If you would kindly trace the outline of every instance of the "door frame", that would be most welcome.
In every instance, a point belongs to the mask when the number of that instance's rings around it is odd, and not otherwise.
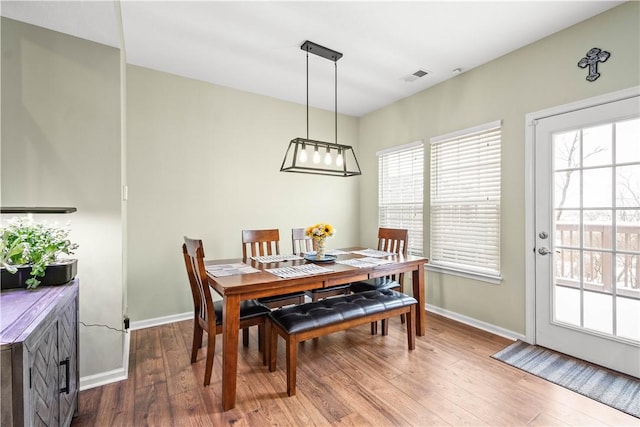
[[[626,99],[640,95],[640,85],[630,88],[593,97],[562,105],[526,114],[525,119],[525,148],[524,152],[525,158],[525,334],[526,342],[530,344],[536,344],[536,334],[535,323],[536,317],[535,266],[536,258],[535,254],[536,246],[535,221],[535,123],[539,120],[549,117]]]

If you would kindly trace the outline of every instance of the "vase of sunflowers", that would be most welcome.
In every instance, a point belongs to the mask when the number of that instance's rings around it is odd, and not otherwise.
[[[334,235],[335,233],[335,228],[331,225],[327,223],[319,223],[309,227],[305,230],[305,234],[313,240],[313,246],[316,253],[316,260],[324,259],[326,252],[326,239]]]

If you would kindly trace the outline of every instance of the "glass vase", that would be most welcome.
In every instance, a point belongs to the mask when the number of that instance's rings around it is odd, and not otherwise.
[[[314,249],[316,252],[316,259],[323,259],[325,255],[326,251],[326,239],[324,238],[314,238],[313,241],[314,245]]]

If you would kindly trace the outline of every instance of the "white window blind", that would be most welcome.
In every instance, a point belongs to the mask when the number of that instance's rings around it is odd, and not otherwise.
[[[500,276],[500,210],[501,188],[501,122],[497,121],[458,132],[431,139],[431,163],[430,262],[435,265],[465,272],[475,272],[485,275]]]
[[[409,242],[407,250],[410,255],[423,255],[423,210],[424,188],[424,147],[421,140],[413,143],[400,146],[378,152],[379,178],[378,192],[379,208],[379,226],[389,228],[401,228],[408,229]]]

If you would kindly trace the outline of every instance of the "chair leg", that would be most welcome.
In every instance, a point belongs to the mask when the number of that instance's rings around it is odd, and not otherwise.
[[[243,340],[243,345],[244,347],[248,347],[249,345],[249,328],[243,328],[242,332]]]
[[[277,346],[278,334],[276,329],[274,325],[270,325],[270,332],[268,336],[269,341],[268,346],[269,348],[268,352],[269,364],[269,371],[273,373],[276,369],[277,357]]]
[[[377,321],[375,322],[371,322],[371,335],[376,335],[377,333]]]
[[[389,319],[382,319],[381,324],[382,322],[382,334],[383,336],[387,336],[388,335],[389,323]]]
[[[270,354],[269,353],[269,348],[270,326],[270,321],[267,319],[264,324],[258,325],[259,341],[259,350],[262,351],[263,357],[263,366],[267,366],[269,361]]]
[[[197,317],[194,320],[194,326],[193,337],[191,357],[191,364],[195,363],[197,359],[197,354],[199,349],[202,345],[203,335],[203,330],[199,323]]]
[[[296,392],[296,377],[297,355],[297,351],[298,341],[292,336],[290,335],[286,337],[286,359],[287,381],[287,392],[288,396],[294,396]]]
[[[212,334],[208,334],[208,344],[207,349],[205,371],[204,386],[209,386],[212,372],[213,361],[215,352],[215,332]]]
[[[416,306],[415,304],[411,306],[410,311],[406,317],[407,319],[407,329],[408,349],[411,350],[415,349],[415,338],[416,330],[415,332],[416,310]]]

